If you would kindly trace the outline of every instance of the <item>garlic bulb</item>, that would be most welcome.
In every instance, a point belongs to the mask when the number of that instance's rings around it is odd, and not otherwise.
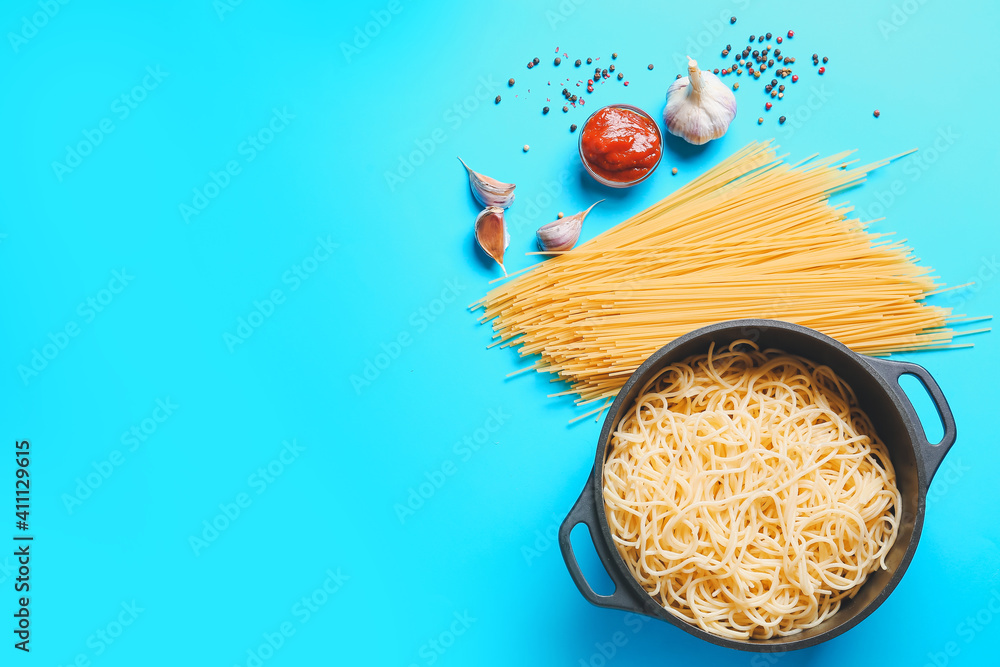
[[[460,158],[458,158],[467,170],[472,191],[476,199],[485,207],[494,207],[507,208],[514,200],[513,191],[517,185],[502,182],[474,171]]]
[[[689,76],[678,79],[667,90],[667,103],[664,113],[664,120],[668,130],[673,134],[680,137],[693,144],[700,145],[724,135],[736,114],[737,107],[735,97],[729,87],[710,71],[699,70],[697,62],[689,57]]]
[[[544,251],[562,251],[572,249],[579,238],[582,228],[582,223],[593,207],[605,200],[601,199],[593,204],[589,208],[574,215],[562,218],[542,226],[536,232],[537,242],[540,249]]]
[[[486,207],[477,217],[475,223],[475,234],[477,242],[484,251],[501,266],[506,277],[507,273],[503,263],[504,253],[510,242],[510,236],[505,224],[503,207]]]

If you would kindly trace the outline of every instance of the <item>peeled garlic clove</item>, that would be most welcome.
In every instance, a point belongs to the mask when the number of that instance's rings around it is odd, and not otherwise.
[[[562,251],[572,249],[575,245],[581,233],[583,221],[594,206],[604,201],[603,199],[596,202],[587,209],[574,215],[562,218],[542,226],[536,232],[537,244],[542,251]]]
[[[510,242],[510,236],[507,230],[504,218],[504,210],[499,207],[486,207],[477,217],[475,223],[475,233],[477,241],[482,249],[501,266],[506,277],[507,273],[503,263],[504,253]]]
[[[724,135],[736,114],[737,107],[735,97],[730,88],[711,72],[699,70],[697,62],[689,57],[689,76],[678,79],[668,88],[664,120],[668,130],[673,134],[680,137],[693,144],[700,145]]]
[[[513,191],[517,185],[502,182],[474,171],[460,158],[458,158],[467,170],[472,191],[476,199],[485,207],[493,207],[508,208],[514,199]]]

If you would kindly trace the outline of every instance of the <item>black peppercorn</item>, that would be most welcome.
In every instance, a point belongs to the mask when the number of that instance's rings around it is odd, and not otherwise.
[[[617,76],[618,80],[623,80],[624,77],[622,72],[621,74],[620,71]]]
[[[786,118],[785,116],[780,116],[779,119],[779,123],[782,124],[785,122]]]
[[[578,59],[577,59],[574,64],[576,67],[580,67],[582,63],[582,60]]]
[[[765,36],[766,39],[769,40],[772,38],[772,33],[768,32]]]
[[[510,78],[508,81],[508,85],[512,87],[515,83],[515,79],[514,78]]]
[[[540,59],[536,57],[532,61],[534,65],[538,65],[540,63]]]
[[[569,109],[568,106],[563,106],[562,109],[563,113],[568,112]]]
[[[586,64],[590,65],[590,64],[594,63],[593,62],[592,58],[587,57]]]
[[[554,65],[558,66],[561,62],[561,58],[557,57],[554,60]]]
[[[542,112],[544,113],[542,114],[547,114],[549,112],[549,108],[548,106],[544,106]]]
[[[499,95],[497,95],[495,99],[495,104],[499,104],[501,100],[501,96]]]
[[[608,69],[610,73],[615,71],[615,65],[611,64]]]
[[[618,55],[615,51],[613,54],[612,52],[612,59],[617,59]]]
[[[575,124],[571,124],[570,129],[571,132],[575,132],[577,128],[577,125]]]
[[[785,87],[783,84],[778,86],[780,87],[778,88],[779,92],[784,92],[785,88]]]
[[[829,58],[824,56],[822,59],[822,61],[824,64],[828,63]]]

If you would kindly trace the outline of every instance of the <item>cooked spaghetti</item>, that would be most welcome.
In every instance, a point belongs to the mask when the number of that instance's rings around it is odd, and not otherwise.
[[[780,319],[816,329],[865,354],[946,347],[955,335],[946,325],[960,320],[947,309],[925,304],[924,298],[939,288],[927,267],[918,266],[908,247],[865,229],[867,223],[846,217],[853,207],[829,203],[830,195],[864,181],[868,172],[888,161],[847,169],[846,153],[794,165],[783,162],[768,143],[753,143],[658,203],[574,249],[558,254],[491,292],[473,306],[485,308],[484,321],[493,320],[495,344],[519,346],[521,356],[541,355],[531,367],[569,382],[580,404],[613,398],[630,374],[654,351],[682,334],[712,323],[747,317]]]
[[[603,469],[603,495],[611,533],[622,557],[641,586],[670,613],[721,637],[743,639],[791,635],[818,624],[836,612],[845,598],[853,597],[873,570],[886,567],[885,559],[896,537],[902,504],[888,452],[848,386],[827,367],[776,351],[761,351],[749,341],[737,341],[721,352],[716,350],[670,365],[648,382],[614,431]]]

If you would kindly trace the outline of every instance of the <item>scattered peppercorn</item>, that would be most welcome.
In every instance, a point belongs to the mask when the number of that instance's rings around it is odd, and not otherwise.
[[[568,106],[563,106],[562,109],[563,113],[568,112],[569,109]]]
[[[534,65],[538,65],[540,63],[540,59],[537,57],[535,57],[532,62],[533,62]]]
[[[559,213],[558,211],[557,217],[558,219],[562,219],[564,217],[564,213],[560,211]],[[577,127],[575,125],[571,127],[573,128]]]
[[[794,32],[793,30],[789,30],[787,33],[787,37],[789,38],[793,38],[794,36]]]
[[[612,52],[612,59],[617,59],[618,55],[615,51],[613,54]]]
[[[525,152],[525,153],[529,151],[529,145],[525,144],[523,147],[523,152]]]
[[[733,84],[733,88],[734,90],[738,90],[739,88],[739,83],[737,82]]]
[[[759,125],[763,123],[764,121],[763,117],[759,117],[758,119],[758,123]]]
[[[877,108],[876,110],[874,110],[873,115],[876,119],[877,118],[880,116],[880,112]]]
[[[785,116],[780,116],[779,119],[779,123],[782,124],[785,122],[786,118]]]
[[[767,64],[768,64],[769,67],[773,67],[775,62],[773,59],[769,59]]]
[[[615,65],[613,64],[608,67],[609,72],[614,72],[615,70]]]
[[[828,57],[824,56],[822,59],[822,61],[824,64],[828,63]]]
[[[771,86],[779,85],[777,79],[772,79],[770,83],[771,83]]]
[[[725,48],[726,48],[727,51],[731,50],[731,44],[727,44]]]
[[[723,50],[721,53],[722,57],[726,57],[729,55],[729,51],[727,50]]]
[[[777,95],[777,91],[773,90],[769,92],[771,93],[770,94],[771,98],[775,98]]]
[[[772,89],[772,86],[769,84],[765,86],[765,91],[766,93],[770,93]]]
[[[648,66],[648,70],[653,70],[654,66],[651,62]]]
[[[766,39],[769,40],[772,38],[772,33],[768,32],[765,36]]]
[[[779,92],[784,92],[785,88],[785,87],[783,84],[778,87]]]
[[[606,69],[602,70],[601,75],[602,78],[608,78],[609,76],[608,71],[609,70]]]
[[[578,96],[577,95],[573,95],[569,98],[572,102],[576,102],[578,100]]]
[[[561,58],[557,57],[554,60],[554,65],[558,66],[561,62]]]
[[[780,92],[778,94],[778,99],[783,99],[783,94],[784,93]]]
[[[499,95],[497,95],[495,99],[495,104],[499,104],[501,100],[501,96]]]
[[[592,83],[587,86],[587,91],[591,94],[594,90]]]
[[[675,175],[678,173],[678,169],[675,167],[676,168],[672,168],[671,172],[674,176]]]
[[[542,114],[547,114],[549,112],[549,108],[548,106],[544,106],[542,112],[544,113]]]
[[[582,60],[578,59],[577,59],[574,64],[576,67],[580,67],[582,63]]]
[[[620,71],[617,76],[617,77],[619,81],[623,80],[624,76],[622,72],[621,74]]]
[[[737,20],[738,19],[734,16],[730,18],[730,22],[731,24],[735,24]]]
[[[752,34],[751,33],[749,40],[750,42],[754,42],[756,38],[756,36]]]
[[[775,49],[774,51],[774,55],[776,58],[780,57],[780,53],[781,53],[780,49]]]
[[[623,85],[627,87],[629,85],[629,81],[625,81]]]
[[[510,78],[508,81],[508,85],[512,87],[515,83],[515,79],[514,78]]]
[[[779,35],[776,39],[776,42],[779,44],[783,42],[783,38],[780,36]]]
[[[527,65],[527,66],[528,69],[532,69],[534,66],[535,65],[531,62],[530,61]]]
[[[822,75],[823,74],[825,73],[825,67],[820,67],[818,71],[818,73]]]
[[[763,42],[764,40],[764,36],[762,35],[761,34],[758,38],[758,42]]]
[[[767,110],[769,110],[772,108],[772,104],[771,102],[767,102],[765,106],[766,111]]]
[[[718,75],[720,71],[717,67],[713,71],[714,74]],[[680,79],[682,75],[678,74],[675,78]]]

